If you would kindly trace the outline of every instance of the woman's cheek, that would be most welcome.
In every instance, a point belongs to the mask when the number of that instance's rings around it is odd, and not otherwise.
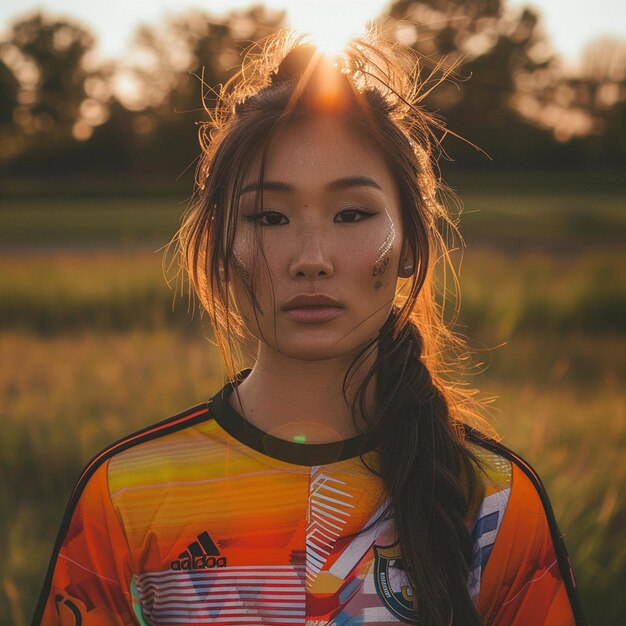
[[[252,268],[253,262],[252,236],[248,227],[239,232],[233,249],[232,262],[233,268],[247,300],[250,305],[258,315],[264,315],[264,311],[254,290]]]

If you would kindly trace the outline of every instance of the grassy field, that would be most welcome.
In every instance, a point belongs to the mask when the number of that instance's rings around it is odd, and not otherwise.
[[[22,195],[0,201],[3,226],[0,245],[0,478],[5,486],[0,495],[0,623],[21,626],[29,621],[70,489],[90,456],[118,437],[207,399],[223,382],[219,359],[210,342],[208,321],[190,317],[186,299],[175,298],[163,279],[159,249],[175,230],[182,204],[174,198],[123,197],[58,200],[44,207],[40,198]],[[620,624],[626,621],[626,545],[624,541],[626,468],[626,403],[623,390],[626,354],[623,322],[626,311],[626,274],[617,244],[624,234],[623,199],[613,188],[603,195],[594,187],[586,193],[545,188],[531,192],[475,189],[466,195],[468,249],[460,269],[463,294],[459,331],[469,336],[483,366],[472,382],[495,399],[489,417],[507,444],[521,453],[536,467],[547,487],[577,573],[585,608],[592,624]],[[593,200],[593,215],[585,215],[587,226],[550,229],[546,224],[569,224]]]

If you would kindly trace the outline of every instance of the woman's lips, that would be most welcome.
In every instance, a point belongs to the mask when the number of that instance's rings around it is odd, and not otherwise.
[[[292,308],[284,311],[285,316],[294,321],[304,323],[319,323],[329,321],[333,319],[339,315],[342,309],[338,307],[321,305],[323,306],[311,306]]]
[[[287,318],[295,322],[311,324],[327,322],[337,317],[340,313],[343,306],[339,301],[329,295],[321,293],[314,294],[300,294],[288,301],[282,308],[284,313]]]

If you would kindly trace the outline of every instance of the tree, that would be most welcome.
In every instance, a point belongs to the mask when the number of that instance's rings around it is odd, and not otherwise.
[[[51,19],[40,12],[30,17],[14,23],[5,46],[11,51],[15,71],[20,81],[19,98],[20,105],[16,109],[14,117],[28,135],[46,135],[49,141],[61,141],[73,136],[82,139],[89,137],[89,117],[101,123],[107,117],[102,110],[96,111],[98,102],[91,102],[91,113],[84,103],[89,99],[85,89],[85,82],[97,72],[86,68],[85,60],[94,43],[94,37],[83,27],[67,21]]]
[[[0,44],[0,165],[10,161],[11,158],[20,151],[22,142],[14,122],[14,113],[18,104],[18,98],[19,82],[12,71],[2,58],[2,47]]]
[[[19,87],[19,83],[11,70],[0,56],[0,126],[4,126],[13,124],[13,114],[17,106],[18,101],[17,96]]]
[[[580,76],[570,80],[571,85],[585,102],[592,119],[595,135],[587,143],[590,158],[623,164],[626,159],[626,40],[613,37],[601,37],[590,42],[583,51]]]
[[[136,128],[143,155],[142,168],[161,171],[174,168],[172,176],[177,175],[190,166],[198,152],[197,123],[205,119],[205,109],[214,103],[215,89],[235,71],[241,59],[241,51],[252,43],[284,27],[284,12],[272,12],[260,5],[243,10],[231,12],[224,17],[217,18],[203,11],[192,11],[170,18],[159,27],[143,26],[137,30],[131,56],[138,60],[122,69],[135,85],[134,96],[125,100],[126,105],[137,111]],[[194,172],[191,166],[189,176]]]
[[[479,146],[501,164],[524,160],[539,151],[538,147],[552,141],[545,132],[531,128],[519,108],[516,96],[529,90],[534,76],[551,71],[553,56],[549,43],[542,31],[538,14],[533,9],[507,9],[501,0],[426,0],[420,1],[400,0],[393,4],[389,12],[390,18],[382,18],[380,27],[402,42],[414,48],[422,58],[421,79],[425,82],[433,68],[440,64],[445,67],[455,66],[455,79],[443,82],[425,100],[425,106],[442,114],[451,130]],[[484,156],[471,151],[464,154],[464,160],[486,161]]]

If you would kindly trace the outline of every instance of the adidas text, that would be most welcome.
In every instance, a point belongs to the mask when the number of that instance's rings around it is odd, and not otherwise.
[[[210,569],[218,567],[226,567],[227,563],[227,560],[225,556],[212,556],[202,555],[175,560],[171,562],[171,570],[189,570]]]

